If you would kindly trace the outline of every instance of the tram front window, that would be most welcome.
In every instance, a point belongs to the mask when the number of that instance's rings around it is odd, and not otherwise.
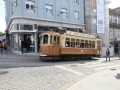
[[[43,38],[43,44],[48,44],[48,35],[44,35]]]
[[[43,44],[43,36],[40,36],[40,44]]]

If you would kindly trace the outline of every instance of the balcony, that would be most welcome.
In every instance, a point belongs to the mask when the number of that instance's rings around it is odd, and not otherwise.
[[[110,28],[116,28],[120,29],[120,23],[117,23],[109,22]]]
[[[112,15],[119,15],[120,17],[120,12],[119,12],[114,9],[110,9],[109,7],[109,13]]]

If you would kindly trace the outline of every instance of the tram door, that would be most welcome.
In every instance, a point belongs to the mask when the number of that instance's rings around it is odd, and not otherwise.
[[[97,55],[101,55],[101,41],[97,41]]]
[[[60,55],[60,36],[54,35],[53,36],[53,44],[52,51],[52,55],[56,55],[54,56]]]

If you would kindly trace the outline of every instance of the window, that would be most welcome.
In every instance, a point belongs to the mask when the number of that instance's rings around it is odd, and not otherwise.
[[[78,39],[76,39],[76,48],[80,48],[80,40]]]
[[[61,11],[62,17],[66,18],[67,16],[67,9],[61,9]]]
[[[37,24],[34,24],[34,29],[37,29]]]
[[[34,12],[34,6],[35,2],[33,1],[25,1],[26,6],[26,10],[32,12]]]
[[[56,36],[54,36],[54,43],[52,44],[56,45],[56,40],[57,42]]]
[[[20,30],[33,30],[33,25],[21,24],[20,25]]]
[[[71,47],[76,47],[75,40],[76,39],[71,39]]]
[[[110,20],[112,17],[113,16],[109,16]]]
[[[75,3],[79,3],[79,0],[74,0]]]
[[[70,47],[70,38],[66,38],[65,43],[65,47]]]
[[[83,48],[84,48],[84,40],[81,40],[81,44],[80,47]]]
[[[50,37],[50,44],[52,44],[52,34]]]
[[[17,30],[19,30],[19,24],[17,24]]]
[[[19,24],[14,24],[14,30],[19,30]]]
[[[91,48],[91,41],[89,41],[88,49],[89,48]]]
[[[79,18],[79,12],[75,11],[74,12],[74,18],[78,20]]]
[[[43,36],[41,34],[40,39],[40,44],[43,44]]]
[[[88,40],[85,40],[85,48],[88,48]]]
[[[44,35],[43,42],[43,44],[48,44],[48,35]]]
[[[60,44],[60,37],[57,37],[57,45]]]
[[[45,5],[47,15],[52,15],[53,13],[53,7],[50,5]]]
[[[92,41],[92,48],[95,48],[95,41]]]
[[[14,30],[14,24],[13,24],[10,29],[10,31]]]

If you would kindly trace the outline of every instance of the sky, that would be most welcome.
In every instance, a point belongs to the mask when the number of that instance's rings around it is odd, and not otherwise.
[[[0,31],[4,32],[6,27],[5,18],[5,4],[3,0],[0,0],[0,12],[1,10],[0,15]]]
[[[112,3],[109,4],[109,8],[114,9],[112,8],[120,7],[120,2],[119,4],[120,0],[112,0]]]
[[[1,10],[0,17],[0,31],[4,32],[6,28],[5,17],[5,4],[3,0],[0,0],[0,12]],[[112,0],[112,3],[108,6],[111,8],[115,8],[120,6],[119,1],[120,0]]]

